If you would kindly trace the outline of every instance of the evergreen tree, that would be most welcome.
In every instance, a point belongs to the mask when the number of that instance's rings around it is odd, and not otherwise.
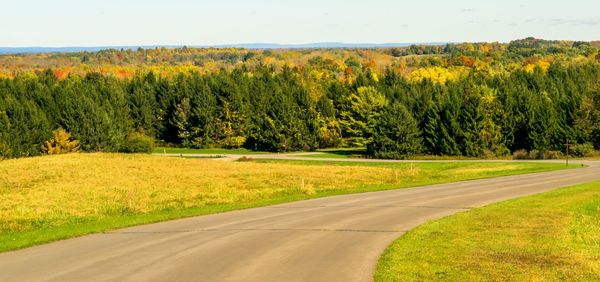
[[[501,126],[496,121],[500,110],[495,92],[487,87],[484,86],[480,87],[481,95],[480,99],[481,99],[480,107],[479,111],[481,112],[481,123],[479,137],[482,151],[476,156],[480,156],[483,154],[490,154],[493,156],[501,156],[509,153],[508,149],[504,145]]]
[[[416,122],[411,113],[403,106],[397,103],[395,103],[384,109],[382,115],[379,117],[373,133],[372,141],[368,145],[368,153],[375,158],[392,159],[404,159],[413,155],[421,153],[423,149],[421,134]]]
[[[600,149],[600,83],[597,83],[587,94],[583,100],[579,109],[576,123],[576,127],[584,133],[582,134],[588,138],[584,140],[592,143],[596,149]]]

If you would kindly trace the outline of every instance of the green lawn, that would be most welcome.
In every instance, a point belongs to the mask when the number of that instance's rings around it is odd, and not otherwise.
[[[261,152],[253,151],[246,149],[198,149],[182,148],[162,147],[158,147],[153,150],[153,153],[157,154],[161,154],[165,153],[170,154],[197,154],[220,155],[226,155],[228,154],[241,155],[266,154],[268,152]]]
[[[375,276],[375,281],[600,281],[600,182],[596,182],[562,189],[547,193],[495,204],[455,215],[425,224],[407,233],[391,245],[380,259]]]
[[[200,215],[334,195],[403,188],[481,178],[563,169],[565,165],[546,163],[479,163],[475,162],[443,163],[379,163],[265,160],[245,162],[229,162],[198,159],[173,158],[145,155],[102,154],[98,153],[48,156],[0,161],[0,252],[66,238],[123,227],[191,216]]]

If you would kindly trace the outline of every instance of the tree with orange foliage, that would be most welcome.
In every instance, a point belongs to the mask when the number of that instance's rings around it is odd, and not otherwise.
[[[468,67],[472,67],[474,65],[475,61],[476,60],[470,57],[462,55],[460,58],[462,65]]]

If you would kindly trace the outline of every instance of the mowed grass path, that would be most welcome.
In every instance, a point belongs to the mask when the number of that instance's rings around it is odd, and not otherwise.
[[[379,260],[375,281],[600,281],[600,181],[589,184],[562,189],[552,192],[509,201],[466,212],[425,224],[407,233],[393,244]]]
[[[122,227],[185,217],[267,205],[330,195],[408,187],[486,177],[562,169],[565,165],[544,163],[353,163],[269,161],[255,162],[232,162],[197,159],[172,158],[143,155],[128,155],[95,153],[37,157],[4,161],[0,162],[0,252],[65,238]]]
[[[154,154],[201,154],[214,155],[224,155],[228,154],[243,155],[250,155],[267,154],[266,152],[254,151],[249,150],[241,148],[242,149],[196,149],[182,148],[162,147],[158,147],[153,150]]]

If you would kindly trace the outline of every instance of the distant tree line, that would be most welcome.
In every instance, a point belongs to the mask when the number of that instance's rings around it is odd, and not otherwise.
[[[437,83],[427,78],[417,82],[408,80],[390,68],[378,77],[367,71],[355,73],[356,79],[350,82],[324,78],[318,81],[307,81],[303,69],[286,67],[277,72],[271,66],[260,66],[250,71],[243,67],[206,74],[189,72],[167,77],[158,76],[151,72],[121,80],[91,72],[84,76],[71,75],[59,80],[51,70],[43,73],[0,79],[0,157],[7,158],[39,155],[54,130],[61,128],[70,133],[84,151],[119,151],[127,147],[126,140],[132,134],[141,134],[172,145],[197,148],[222,147],[282,152],[344,146],[365,146],[373,156],[387,158],[403,158],[416,154],[463,156],[505,155],[518,150],[562,150],[567,139],[574,143],[590,143],[600,149],[600,64],[592,62],[577,64],[552,63],[546,70],[537,67],[534,71],[516,70],[508,74],[492,75],[474,71],[464,77],[444,83]]]

